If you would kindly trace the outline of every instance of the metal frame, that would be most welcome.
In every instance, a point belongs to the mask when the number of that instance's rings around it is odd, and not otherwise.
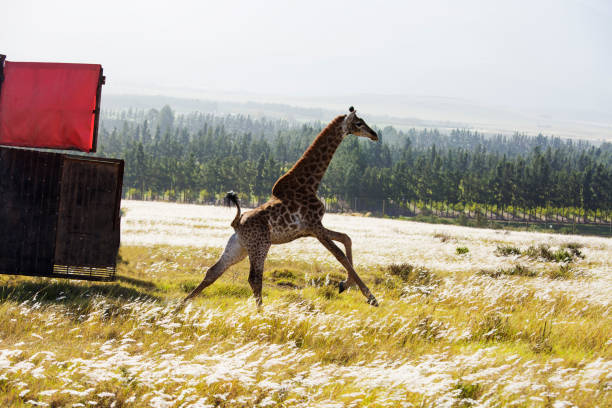
[[[96,106],[93,112],[95,116],[94,117],[93,133],[92,142],[92,147],[89,153],[94,153],[97,151],[98,129],[99,125],[100,107],[101,95],[102,85],[105,85],[106,78],[103,74],[103,69],[104,68],[100,67],[100,71],[97,90],[96,95]]]
[[[1,94],[2,84],[4,80],[4,62],[6,58],[6,55],[2,54],[0,54],[0,92]]]

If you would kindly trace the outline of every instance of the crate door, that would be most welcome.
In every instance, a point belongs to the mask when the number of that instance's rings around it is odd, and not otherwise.
[[[40,276],[46,276],[52,272],[55,252],[55,243],[59,202],[59,184],[62,158],[59,154],[0,147],[0,273]]]
[[[113,278],[120,237],[120,204],[123,169],[123,162],[119,160],[101,160],[81,159],[74,157],[65,157],[62,172],[56,244],[55,269],[56,273],[95,275],[100,279]],[[112,276],[107,276],[112,267]]]

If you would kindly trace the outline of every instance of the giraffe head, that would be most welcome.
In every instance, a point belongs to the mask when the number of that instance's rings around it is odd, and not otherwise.
[[[349,109],[349,114],[345,118],[342,125],[343,132],[347,135],[347,134],[351,134],[362,137],[366,137],[374,141],[378,141],[379,138],[377,133],[367,125],[363,119],[357,117],[355,109],[351,106]]]

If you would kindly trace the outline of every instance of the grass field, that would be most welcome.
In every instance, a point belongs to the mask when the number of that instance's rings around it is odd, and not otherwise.
[[[612,240],[604,238],[479,229],[374,218],[326,215],[324,225],[351,235],[356,269],[381,303],[379,308],[370,307],[356,289],[338,295],[337,284],[346,273],[316,240],[304,239],[272,248],[266,264],[263,310],[256,309],[247,281],[248,261],[238,264],[185,309],[177,310],[178,301],[200,282],[208,266],[215,261],[233,230],[228,225],[236,212],[224,208],[147,202],[125,201],[118,280],[111,284],[6,276],[0,277],[0,406],[101,407],[396,407],[408,406],[421,407],[612,407],[612,272],[608,264],[612,258]]]

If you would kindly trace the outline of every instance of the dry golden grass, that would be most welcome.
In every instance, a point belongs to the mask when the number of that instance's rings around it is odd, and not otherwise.
[[[345,276],[341,268],[324,260],[315,263],[308,257],[286,259],[271,256],[266,265],[263,310],[255,308],[247,281],[248,261],[239,263],[184,310],[177,310],[178,301],[200,282],[205,270],[221,252],[220,246],[122,245],[117,282],[107,284],[6,276],[0,277],[0,406],[103,407],[236,407],[251,406],[290,407],[399,406],[454,407],[465,406],[606,407],[612,405],[612,321],[609,303],[578,295],[554,284],[592,284],[598,278],[589,273],[592,252],[608,250],[597,240],[594,248],[583,242],[585,258],[572,265],[581,272],[554,279],[547,272],[560,264],[520,257],[537,276],[516,274],[483,275],[478,261],[473,269],[452,270],[390,258],[386,264],[358,264],[358,272],[381,301],[380,308],[370,307],[356,289],[338,295],[336,283]],[[470,257],[478,257],[478,239],[464,234]],[[494,255],[498,243],[489,241],[491,261],[499,260],[499,270],[506,268],[506,258]],[[441,246],[448,245],[436,238],[433,225],[430,240]]]

